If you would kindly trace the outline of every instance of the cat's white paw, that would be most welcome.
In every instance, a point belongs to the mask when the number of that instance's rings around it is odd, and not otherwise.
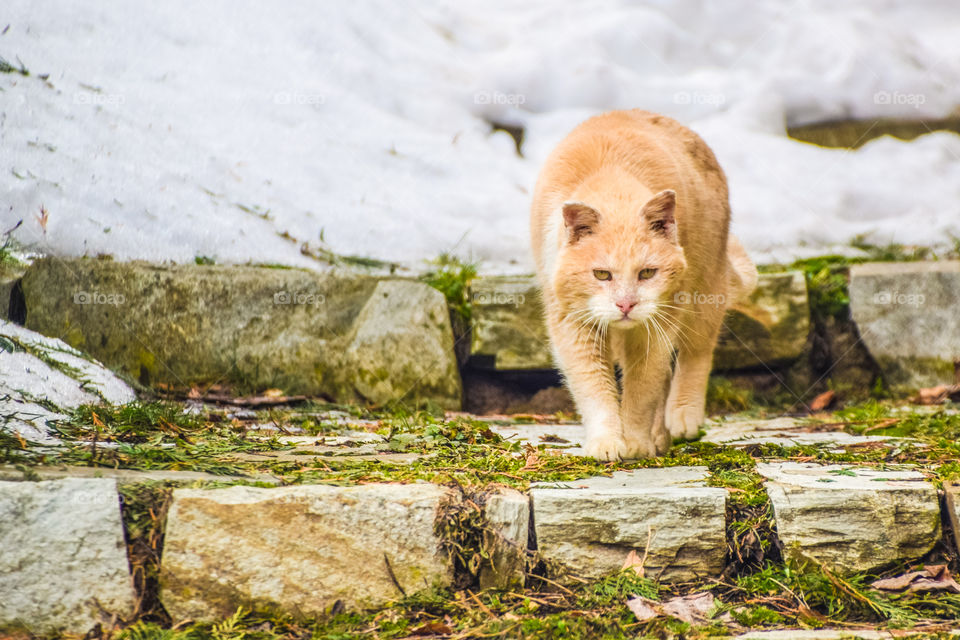
[[[666,413],[666,425],[670,435],[674,438],[683,438],[689,440],[695,439],[698,435],[700,426],[704,420],[704,414],[703,410],[696,407],[686,406],[677,406],[669,409]]]
[[[655,457],[657,453],[656,443],[652,441],[649,437],[644,436],[640,437],[631,437],[627,434],[625,441],[627,449],[627,453],[624,457],[628,459],[635,459]]]
[[[593,437],[588,437],[584,447],[586,454],[599,460],[610,461],[623,459],[627,457],[629,452],[627,444],[621,436],[612,434],[606,434]]]

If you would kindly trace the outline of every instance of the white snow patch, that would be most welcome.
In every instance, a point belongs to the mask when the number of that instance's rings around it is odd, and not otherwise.
[[[857,151],[822,149],[787,139],[785,125],[846,118],[935,118],[953,114],[960,104],[960,41],[953,0],[913,3],[906,0],[805,0],[789,3],[675,1],[531,2],[340,2],[220,0],[151,3],[6,0],[0,54],[15,65],[21,59],[32,75],[0,74],[0,232],[24,220],[14,236],[26,246],[59,255],[111,254],[120,259],[188,262],[205,255],[222,262],[262,262],[319,267],[301,252],[301,243],[325,244],[338,253],[370,256],[414,265],[445,250],[484,261],[484,271],[529,271],[527,209],[536,173],[547,152],[581,119],[608,108],[641,107],[674,116],[705,135],[730,178],[735,231],[758,260],[776,260],[836,247],[863,233],[872,240],[937,245],[960,233],[960,144],[953,134],[927,135],[911,143],[880,139]],[[524,158],[504,132],[491,133],[489,120],[525,127]]]

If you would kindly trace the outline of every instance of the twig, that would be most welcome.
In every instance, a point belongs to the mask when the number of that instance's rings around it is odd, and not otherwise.
[[[393,570],[390,562],[388,557],[386,553],[384,553],[384,559],[387,572],[389,576],[393,583],[404,597],[408,597],[406,592],[399,582]]]

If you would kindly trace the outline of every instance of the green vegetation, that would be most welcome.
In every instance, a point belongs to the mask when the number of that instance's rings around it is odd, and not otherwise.
[[[477,265],[472,263],[465,263],[455,256],[445,252],[430,262],[431,270],[421,278],[424,282],[443,293],[452,312],[468,323],[471,317],[471,304],[468,288],[470,283],[477,275]]]
[[[837,576],[821,566],[782,564],[770,504],[755,464],[773,458],[878,466],[915,463],[942,480],[960,478],[960,416],[938,408],[920,410],[872,400],[809,423],[812,428],[916,438],[917,443],[886,447],[854,446],[837,447],[756,445],[741,450],[702,442],[677,443],[667,455],[650,460],[610,463],[562,455],[555,450],[503,440],[486,421],[427,412],[370,412],[354,407],[314,405],[266,410],[241,419],[220,410],[189,412],[172,403],[139,403],[125,407],[81,407],[60,430],[70,444],[60,450],[38,452],[15,437],[0,435],[0,460],[17,464],[28,477],[36,464],[71,464],[148,469],[191,469],[231,475],[207,486],[256,482],[345,484],[426,480],[461,488],[467,500],[450,505],[437,525],[460,576],[452,589],[404,599],[378,611],[346,613],[337,608],[307,620],[273,612],[240,610],[233,617],[214,623],[186,623],[173,627],[156,599],[157,571],[170,484],[153,482],[121,486],[129,552],[140,599],[136,624],[107,636],[117,638],[402,638],[420,635],[459,637],[550,638],[709,637],[741,629],[786,626],[879,625],[893,628],[943,623],[945,629],[960,613],[960,596],[953,594],[884,594],[868,587],[876,575]],[[596,582],[563,587],[545,578],[533,557],[526,589],[508,592],[476,592],[476,576],[486,558],[482,549],[484,493],[494,484],[525,489],[534,481],[568,481],[624,469],[700,464],[709,468],[709,484],[729,491],[727,521],[728,567],[722,579],[661,586],[630,569]],[[415,460],[373,460],[297,449],[277,436],[251,427],[272,423],[280,434],[299,428],[321,441],[361,428],[381,435],[380,451],[419,455]],[[663,600],[709,590],[716,599],[716,610],[702,627],[664,617],[640,623],[625,605],[633,594]],[[926,562],[946,562],[957,572],[956,558],[942,546]],[[885,576],[901,574],[906,567],[894,567]],[[272,459],[268,453],[303,454]]]
[[[1,56],[0,57],[0,73],[17,73],[25,77],[29,76],[30,74],[23,63],[18,58],[19,67],[13,65]]]

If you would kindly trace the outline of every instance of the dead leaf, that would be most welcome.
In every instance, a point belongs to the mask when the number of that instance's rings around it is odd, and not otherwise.
[[[641,596],[637,596],[629,599],[627,603],[628,608],[634,613],[638,621],[643,622],[653,619],[661,615],[659,608],[660,604]]]
[[[565,444],[570,442],[569,440],[565,439],[553,434],[545,434],[540,437],[541,442],[548,443],[554,443]]]
[[[810,408],[811,412],[816,412],[823,411],[832,404],[835,399],[836,395],[833,390],[828,390],[816,396],[810,404]]]
[[[960,593],[960,585],[954,579],[950,573],[947,565],[928,565],[921,571],[913,571],[896,577],[875,581],[869,586],[880,590],[913,593],[918,592],[941,592]]]
[[[267,398],[276,398],[283,397],[284,393],[281,389],[275,388],[271,388],[264,391],[262,395]]]
[[[644,561],[636,551],[637,550],[631,550],[627,556],[622,567],[622,570],[632,569],[639,577],[644,577],[645,573],[644,566]]]
[[[708,620],[709,613],[714,609],[714,596],[709,591],[685,596],[673,598],[665,603],[661,603],[639,596],[630,599],[627,603],[628,607],[641,622],[660,616],[672,617],[691,624],[702,624]]]
[[[411,630],[410,633],[413,636],[424,636],[445,635],[449,635],[453,633],[453,629],[445,623],[440,621],[429,621]]]
[[[911,400],[917,403],[927,405],[940,404],[944,402],[949,398],[954,401],[960,401],[960,384],[952,385],[940,385],[933,387],[920,389],[917,396]]]

